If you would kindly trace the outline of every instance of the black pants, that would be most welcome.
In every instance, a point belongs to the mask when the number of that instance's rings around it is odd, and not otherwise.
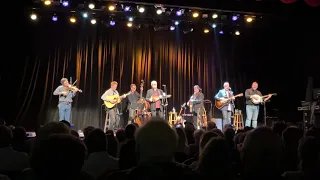
[[[159,108],[158,108],[154,110],[151,110],[152,117],[156,117],[157,116],[161,118],[164,118],[163,114],[163,110],[162,110]]]

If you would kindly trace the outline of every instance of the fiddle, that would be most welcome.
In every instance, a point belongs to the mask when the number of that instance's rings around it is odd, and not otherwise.
[[[66,90],[69,91],[77,92],[77,91],[81,93],[82,93],[82,90],[76,87],[77,86],[70,85],[66,87]]]

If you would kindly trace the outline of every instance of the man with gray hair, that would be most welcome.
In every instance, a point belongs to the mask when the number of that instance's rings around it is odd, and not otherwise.
[[[161,99],[164,94],[163,90],[157,88],[157,83],[156,81],[152,81],[151,84],[152,88],[148,90],[146,96],[146,100],[150,102],[150,108],[152,116],[153,117],[157,116],[157,115],[162,118],[163,118],[163,112],[164,108],[162,104],[161,103]]]
[[[231,101],[232,102],[225,106],[220,109],[222,113],[223,119],[223,123],[222,127],[223,127],[227,124],[231,124],[231,114],[234,110],[234,103],[235,102]],[[214,99],[219,100],[223,99],[224,98],[231,98],[233,101],[235,98],[228,82],[225,82],[223,86],[224,88],[220,90],[219,91],[215,96]]]
[[[60,121],[65,120],[71,123],[71,105],[73,101],[73,99],[76,95],[76,93],[80,90],[76,88],[73,90],[72,91],[69,89],[70,85],[67,78],[63,78],[60,80],[61,84],[58,88],[57,86],[56,90],[53,93],[53,95],[59,96],[59,101],[58,105],[59,111],[59,119]]]

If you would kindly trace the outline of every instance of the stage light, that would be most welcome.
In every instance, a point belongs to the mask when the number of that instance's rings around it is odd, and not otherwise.
[[[238,16],[232,16],[232,20],[235,21],[238,19]]]
[[[176,13],[177,16],[181,16],[182,15],[182,11],[180,10],[179,9]]]
[[[204,33],[209,33],[209,29],[205,28],[207,29],[204,29]]]
[[[246,22],[251,23],[253,20],[253,18],[251,17],[247,17],[246,20]]]
[[[161,9],[157,9],[156,13],[159,15],[162,14],[162,10]]]
[[[138,11],[141,13],[143,13],[145,10],[145,8],[143,7],[139,7]]]
[[[94,9],[95,7],[96,6],[92,3],[91,3],[88,5],[89,9]]]
[[[216,28],[218,26],[216,24],[212,24],[212,28]]]
[[[93,19],[89,22],[91,22],[91,24],[96,24],[96,19]]]
[[[108,7],[109,11],[114,11],[115,10],[115,6],[113,5],[111,5]]]
[[[199,13],[195,12],[191,15],[195,18],[197,18],[199,15]]]
[[[88,16],[88,14],[86,13],[84,13],[82,14],[83,18],[87,18]]]
[[[174,26],[170,26],[170,30],[172,31],[176,29],[175,28]]]
[[[213,20],[214,19],[218,18],[218,15],[216,13],[212,15]]]
[[[69,5],[69,2],[67,1],[63,1],[62,4],[65,8],[66,7]]]
[[[240,35],[240,31],[236,30],[238,31],[235,31],[235,35],[239,36]]]
[[[124,11],[126,12],[130,11],[130,6],[125,6]]]
[[[116,25],[115,24],[115,21],[110,21],[109,25],[110,24],[112,26]]]
[[[128,21],[132,22],[133,21],[133,17],[129,17],[128,20]]]
[[[221,30],[220,32],[219,30],[219,34],[223,34],[225,33]]]
[[[175,21],[174,23],[175,25],[179,25],[179,21]]]
[[[35,14],[31,14],[30,17],[32,20],[36,20],[37,19],[37,15]]]
[[[133,26],[132,22],[128,22],[127,25],[128,27],[132,27]]]
[[[51,5],[52,1],[51,3],[51,0],[45,0],[44,3],[44,4],[48,6]]]
[[[57,21],[58,19],[58,17],[54,15],[53,17],[52,15],[52,21]]]
[[[71,23],[75,23],[76,22],[76,18],[75,17],[71,17],[70,20]]]

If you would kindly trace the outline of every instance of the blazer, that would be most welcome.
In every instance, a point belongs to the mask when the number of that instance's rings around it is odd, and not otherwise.
[[[221,89],[221,91],[220,89],[216,95],[215,95],[214,99],[218,100],[222,97],[228,97],[227,95],[227,91],[225,89]],[[231,110],[233,113],[234,109],[234,102],[232,99],[231,104]],[[228,110],[228,106],[227,105],[222,108],[219,110],[226,111]],[[231,91],[229,91],[230,95],[230,96],[234,96],[233,92]]]
[[[146,100],[149,102],[150,102],[150,110],[152,111],[156,110],[156,103],[151,101],[150,100],[150,98],[154,95],[154,91],[153,89],[149,89],[147,92],[146,96]],[[164,92],[162,91],[164,90],[158,89],[157,90],[160,97],[161,94],[162,96]],[[163,110],[163,106],[161,105],[160,104],[160,108],[161,112]],[[159,101],[161,102],[161,98]]]

